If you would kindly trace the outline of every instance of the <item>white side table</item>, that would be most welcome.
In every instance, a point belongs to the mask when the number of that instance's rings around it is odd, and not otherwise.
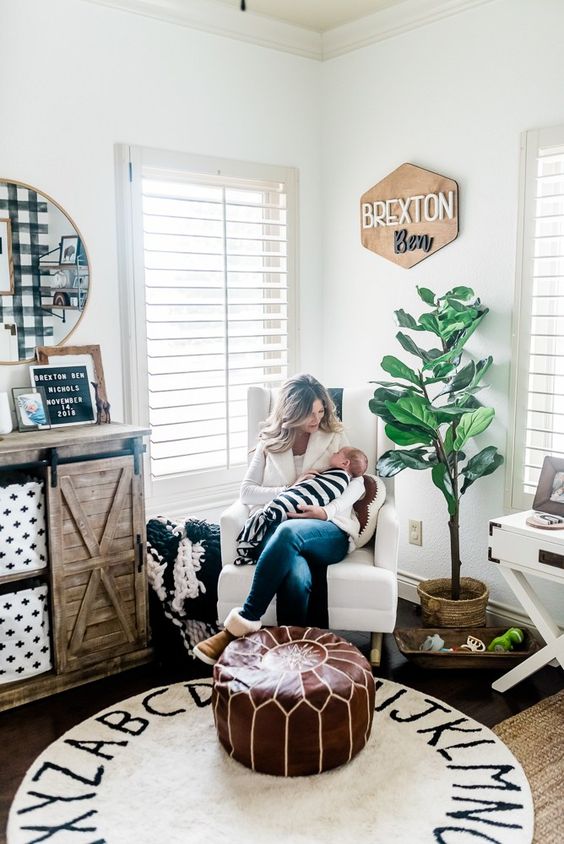
[[[539,596],[529,581],[531,575],[564,586],[564,530],[549,530],[532,527],[526,524],[526,518],[534,511],[528,511],[491,520],[489,526],[490,536],[488,558],[498,566],[501,573],[547,644],[493,683],[491,688],[503,693],[554,659],[564,668],[564,635],[548,612]]]

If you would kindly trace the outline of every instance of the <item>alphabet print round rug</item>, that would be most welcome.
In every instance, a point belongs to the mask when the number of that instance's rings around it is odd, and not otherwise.
[[[371,737],[365,748],[348,765],[313,777],[283,778],[254,773],[229,757],[217,740],[211,708],[211,679],[204,679],[158,688],[122,702],[77,725],[45,750],[27,772],[10,810],[7,844],[18,844],[47,841],[56,844],[228,844],[342,844],[348,842],[431,844],[530,844],[533,832],[533,807],[530,789],[522,767],[504,744],[490,730],[437,699],[388,681],[376,680],[376,707]]]

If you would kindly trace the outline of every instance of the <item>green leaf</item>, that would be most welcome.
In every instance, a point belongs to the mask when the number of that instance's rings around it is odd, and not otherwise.
[[[419,357],[425,361],[430,360],[428,352],[418,347],[412,339],[412,338],[402,332],[398,332],[395,336],[405,350]]]
[[[438,463],[432,467],[432,479],[434,484],[442,493],[446,499],[449,515],[455,515],[457,508],[457,501],[453,494],[451,482],[448,473],[447,468],[444,463]]]
[[[504,462],[504,458],[497,450],[496,446],[488,446],[472,457],[461,471],[464,476],[464,482],[460,494],[464,494],[468,487],[478,479],[494,472]]]
[[[477,362],[476,367],[476,372],[475,377],[471,385],[473,387],[477,386],[487,372],[491,366],[493,362],[493,357],[489,355],[488,357]]]
[[[455,364],[450,362],[446,362],[442,362],[434,365],[432,367],[433,378],[425,381],[425,383],[435,383],[444,380],[455,368]]]
[[[444,337],[448,340],[449,347],[459,346],[461,349],[463,345],[460,340],[466,330],[476,322],[480,312],[476,308],[471,308],[453,299],[445,301],[439,310],[438,317]]]
[[[436,367],[442,364],[449,364],[451,368],[448,370],[452,372],[452,368],[458,365],[460,361],[461,349],[455,348],[449,350],[443,354],[439,354],[435,359],[431,360],[425,361],[423,365],[423,370],[432,369],[434,373]]]
[[[400,422],[407,425],[415,425],[427,430],[434,436],[437,428],[437,421],[432,408],[428,400],[420,396],[409,396],[400,399],[394,402],[390,401],[386,401],[386,406],[395,419]]]
[[[408,328],[412,330],[418,331],[425,330],[417,322],[413,316],[407,313],[402,309],[401,309],[394,312],[396,317],[397,323],[400,327]]]
[[[422,301],[431,306],[435,306],[435,295],[430,289],[422,287],[417,286],[417,291]]]
[[[469,438],[477,435],[485,430],[490,424],[495,414],[494,409],[481,407],[468,413],[464,414],[457,426],[456,436],[453,445],[454,450],[459,450],[466,443]]]
[[[459,392],[469,386],[472,382],[475,376],[476,367],[474,362],[470,361],[469,363],[456,373],[452,379],[448,382],[446,386],[435,398],[443,395],[449,393]]]
[[[472,395],[468,395],[464,394],[462,398],[458,397],[455,402],[456,405],[467,410],[474,410],[483,406],[481,402]]]
[[[460,337],[456,339],[456,344],[458,348],[462,349],[488,312],[489,312],[489,308],[484,308],[475,320],[461,333]]]
[[[467,326],[466,326],[459,321],[450,325],[443,330],[445,344],[447,347],[447,351],[439,357],[435,359],[435,364],[446,360],[454,360],[461,355],[465,344],[482,320],[488,311],[487,308],[480,315]],[[430,368],[433,364],[426,361],[424,364],[424,369]]]
[[[385,477],[389,477],[393,476],[407,468],[419,470],[430,468],[431,464],[424,459],[428,452],[422,448],[417,449],[403,450],[394,449],[386,452],[379,458],[377,464],[377,471],[380,476]]]
[[[433,409],[437,420],[440,424],[445,423],[459,422],[463,415],[472,412],[473,408],[466,408],[465,406],[451,405],[445,405],[442,407]]]
[[[441,330],[439,322],[435,314],[431,313],[424,313],[419,318],[419,330],[425,330],[431,332],[440,337],[441,335]]]
[[[381,367],[393,377],[406,380],[420,386],[420,379],[416,372],[410,368],[396,357],[387,354],[382,360]]]
[[[470,312],[466,306],[453,300],[451,305],[450,303],[440,310],[438,315],[438,319],[442,329],[443,333],[452,334],[454,330],[460,330],[460,328],[464,328],[472,322],[476,317],[476,311]]]
[[[403,397],[408,396],[413,388],[407,388],[399,390],[390,389],[388,385],[376,389],[373,398],[369,400],[369,408],[371,412],[378,416],[388,423],[395,423],[396,419],[389,411],[385,403],[389,401],[394,402]]]
[[[387,380],[381,380],[376,381],[371,381],[370,383],[378,384],[389,388],[393,387],[397,387],[402,388],[403,392],[409,394],[416,395],[417,393],[416,387],[411,385],[407,385],[402,382],[391,381]],[[422,391],[420,389],[419,393]]]
[[[421,429],[406,426],[402,427],[391,424],[386,424],[385,429],[386,435],[396,444],[403,446],[418,444],[423,444],[428,445],[432,444],[432,438],[429,433]]]
[[[453,449],[454,434],[453,431],[453,425],[450,425],[447,430],[444,439],[443,443],[445,452],[447,455],[451,453]]]
[[[452,289],[445,294],[445,298],[453,298],[457,299],[461,301],[466,301],[475,297],[475,293],[471,288],[463,286],[457,286]]]
[[[478,311],[471,307],[453,298],[447,298],[446,300],[450,309],[458,314],[458,318],[467,324],[476,319],[478,315]]]
[[[489,385],[479,385],[474,387],[469,387],[467,388],[456,396],[456,401],[461,403],[465,403],[462,400],[466,397],[472,396],[476,393],[481,391],[485,389],[489,389]]]

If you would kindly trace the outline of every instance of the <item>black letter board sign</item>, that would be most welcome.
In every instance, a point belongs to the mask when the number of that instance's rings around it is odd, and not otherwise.
[[[65,366],[56,366],[34,366],[30,367],[33,385],[43,388],[45,392],[50,422],[52,426],[91,423],[95,421],[95,414],[87,368],[85,365]]]

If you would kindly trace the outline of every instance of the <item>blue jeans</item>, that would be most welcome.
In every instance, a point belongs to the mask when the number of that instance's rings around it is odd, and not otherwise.
[[[342,560],[348,552],[348,534],[331,522],[314,519],[295,519],[272,527],[266,536],[257,563],[251,588],[241,612],[244,618],[255,621],[261,618],[275,594],[277,595],[277,624],[304,626],[307,622],[308,610],[314,574],[317,580],[325,579],[326,567]]]

